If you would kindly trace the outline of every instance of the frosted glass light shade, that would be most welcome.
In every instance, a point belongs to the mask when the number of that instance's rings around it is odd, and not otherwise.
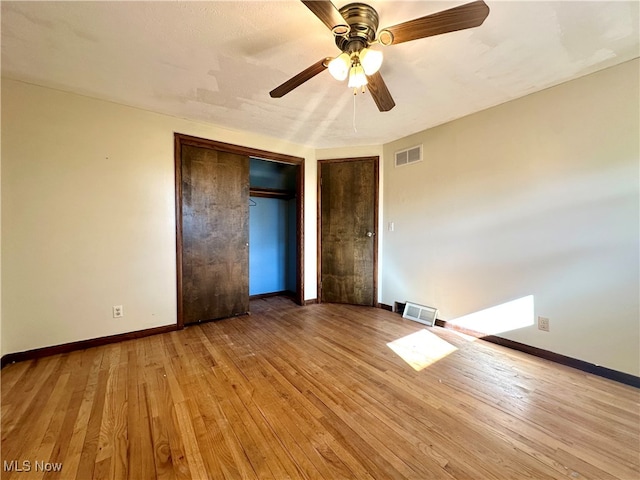
[[[360,64],[354,66],[350,69],[348,87],[351,88],[358,88],[368,84],[364,69]]]
[[[331,75],[337,80],[342,81],[346,79],[348,75],[349,71],[350,63],[350,56],[346,53],[342,53],[342,54],[330,61],[328,65],[328,69]]]
[[[371,50],[365,47],[360,53],[359,57],[365,73],[367,75],[371,75],[375,73],[380,69],[383,59],[383,53],[379,51],[375,50]]]

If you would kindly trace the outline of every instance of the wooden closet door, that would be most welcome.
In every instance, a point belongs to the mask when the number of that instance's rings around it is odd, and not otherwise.
[[[319,160],[320,188],[320,226],[319,230],[320,258],[319,298],[321,302],[342,303],[375,306],[377,301],[377,243],[376,230],[378,219],[377,211],[378,193],[378,157],[367,157],[360,159]]]
[[[249,238],[249,157],[188,145],[183,145],[181,152],[182,221],[182,312],[184,324],[228,317],[249,312],[248,242]]]

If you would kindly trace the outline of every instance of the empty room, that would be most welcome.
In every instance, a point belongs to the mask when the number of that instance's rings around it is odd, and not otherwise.
[[[640,2],[630,1],[367,0],[363,3],[331,1],[2,1],[1,6],[0,312],[1,479],[569,479],[636,480],[640,474]]]

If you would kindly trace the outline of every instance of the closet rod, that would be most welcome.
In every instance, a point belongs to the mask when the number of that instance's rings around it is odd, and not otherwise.
[[[291,199],[296,197],[296,193],[293,191],[277,189],[260,188],[252,187],[250,189],[250,195],[256,197],[276,198],[287,199]]]

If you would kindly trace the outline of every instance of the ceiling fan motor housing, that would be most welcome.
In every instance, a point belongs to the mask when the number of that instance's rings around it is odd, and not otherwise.
[[[375,40],[378,27],[379,19],[377,11],[372,7],[363,3],[351,3],[340,8],[339,11],[350,27],[350,32],[344,36],[336,36],[335,41],[336,45],[341,51],[349,53],[358,52],[367,46]]]

